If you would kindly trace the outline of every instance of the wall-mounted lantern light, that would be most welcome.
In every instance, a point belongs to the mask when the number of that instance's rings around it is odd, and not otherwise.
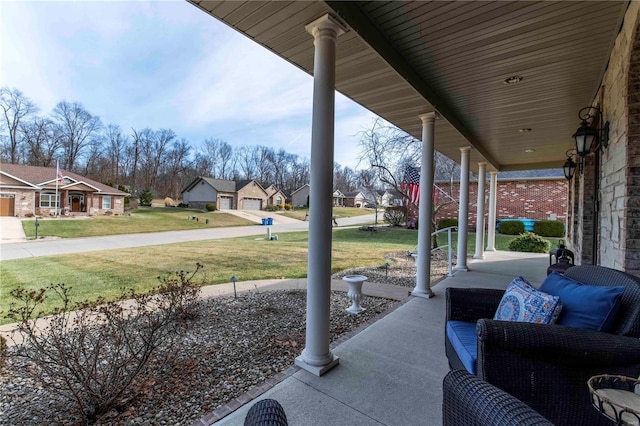
[[[567,180],[571,180],[573,177],[576,169],[578,165],[574,162],[572,157],[575,153],[575,151],[571,149],[566,152],[567,158],[563,166],[564,175]]]
[[[590,106],[581,109],[578,115],[581,120],[581,125],[576,131],[573,136],[577,153],[580,158],[580,173],[584,164],[584,159],[589,153],[604,149],[608,147],[609,139],[609,122],[603,123],[603,115],[601,110],[597,107]],[[590,121],[597,119],[598,128],[590,127]],[[591,111],[595,111],[595,115],[592,115]]]

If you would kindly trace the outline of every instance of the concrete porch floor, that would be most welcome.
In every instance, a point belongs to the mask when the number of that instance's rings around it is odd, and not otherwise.
[[[504,288],[519,274],[537,286],[545,279],[549,255],[511,252],[492,252],[485,254],[485,259],[469,261],[469,272],[460,272],[439,282],[433,289],[436,296],[430,299],[412,298],[383,318],[333,349],[333,353],[341,359],[339,365],[320,378],[296,367],[297,371],[264,393],[214,424],[227,426],[242,425],[247,412],[256,401],[267,398],[277,399],[285,410],[290,425],[441,425],[442,379],[449,370],[444,351],[445,288],[450,287]],[[195,424],[209,424],[206,417]]]

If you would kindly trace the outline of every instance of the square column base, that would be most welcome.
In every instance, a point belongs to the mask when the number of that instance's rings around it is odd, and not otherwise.
[[[419,290],[414,289],[410,294],[413,296],[417,297],[426,298],[431,298],[435,296],[436,295],[432,292],[427,292]]]
[[[302,355],[295,358],[295,365],[319,377],[326,373],[334,367],[339,364],[339,357],[334,356],[332,361],[328,364],[323,366],[317,366],[311,365],[307,363],[303,360]]]
[[[484,255],[476,254],[473,257],[473,259],[484,259]]]
[[[456,266],[452,269],[454,269],[454,271],[460,271],[467,272],[469,271],[468,267],[464,266]]]

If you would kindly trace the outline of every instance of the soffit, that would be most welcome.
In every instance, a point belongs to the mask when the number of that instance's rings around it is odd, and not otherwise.
[[[336,89],[363,106],[416,137],[421,138],[420,114],[437,110],[442,116],[436,123],[436,149],[458,161],[460,146],[472,146],[471,165],[487,160],[490,169],[510,170],[557,167],[563,163],[565,151],[572,145],[571,136],[579,124],[577,113],[579,109],[591,103],[597,91],[628,2],[623,1],[588,2],[455,1],[331,2],[277,1],[273,2],[239,1],[195,1],[193,4],[312,75],[313,67],[313,38],[303,29],[306,24],[327,13],[338,14],[352,29],[339,37],[336,55]],[[524,76],[523,82],[507,86],[503,80],[513,75]],[[524,128],[533,129],[528,133],[518,132]],[[526,153],[524,149],[535,149],[534,153]]]

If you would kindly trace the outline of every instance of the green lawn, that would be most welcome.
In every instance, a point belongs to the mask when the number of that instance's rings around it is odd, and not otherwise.
[[[254,237],[213,240],[135,248],[4,261],[0,262],[0,311],[6,312],[10,302],[9,291],[19,286],[35,289],[54,283],[63,282],[72,288],[76,300],[94,299],[99,295],[114,299],[119,293],[121,288],[133,288],[137,291],[146,292],[158,284],[157,277],[178,270],[194,270],[196,261],[205,266],[200,278],[204,284],[226,283],[233,274],[242,281],[279,278],[298,278],[307,276],[307,263],[308,232],[281,233],[277,242]],[[332,268],[334,272],[354,267],[382,265],[386,262],[384,255],[390,252],[411,250],[417,245],[417,231],[398,228],[374,232],[364,232],[357,229],[337,229],[333,231]],[[512,236],[496,235],[496,248],[504,251]],[[469,234],[469,254],[473,254],[475,246],[475,234]],[[457,235],[453,235],[454,251],[456,247]],[[1,323],[9,322],[2,317]]]
[[[333,207],[333,215],[337,218],[353,217],[358,216],[372,214],[376,213],[374,209],[370,209],[350,207]],[[305,220],[305,217],[309,210],[308,208],[296,208],[295,210],[287,211],[283,211],[281,214],[284,216],[300,220]],[[382,216],[383,212],[379,212],[379,220],[381,221]]]
[[[169,231],[221,227],[255,225],[254,223],[242,218],[230,214],[218,212],[206,212],[177,208],[155,207],[141,207],[132,211],[130,215],[118,216],[95,216],[79,219],[68,218],[50,219],[39,219],[38,236],[55,236],[64,238],[83,237]],[[22,224],[28,238],[35,238],[35,219],[33,220],[24,220]]]

